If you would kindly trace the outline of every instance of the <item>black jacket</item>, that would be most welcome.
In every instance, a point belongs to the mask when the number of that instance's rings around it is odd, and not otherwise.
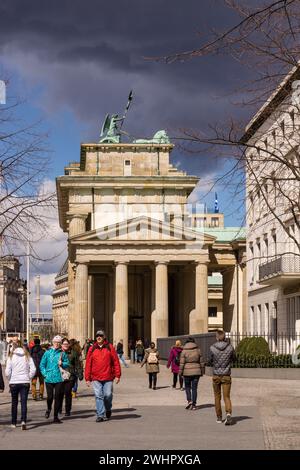
[[[213,367],[213,374],[218,376],[225,375],[231,375],[231,365],[233,361],[234,363],[235,357],[235,353],[234,349],[231,344],[225,341],[218,341],[210,347],[208,366],[209,365]]]
[[[30,353],[33,360],[34,364],[36,368],[36,373],[35,377],[36,377],[41,374],[40,369],[40,363],[44,353],[45,352],[40,345],[34,345],[31,349]]]
[[[123,355],[124,353],[124,351],[123,344],[119,342],[117,345],[116,351],[117,349],[117,354]]]
[[[2,367],[0,363],[0,390],[4,390],[5,386],[4,387],[4,382],[2,372]]]

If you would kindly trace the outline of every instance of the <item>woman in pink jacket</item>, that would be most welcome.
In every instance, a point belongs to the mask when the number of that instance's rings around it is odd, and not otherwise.
[[[169,369],[171,365],[171,370],[173,374],[173,388],[176,389],[177,382],[178,380],[179,368],[180,360],[180,356],[182,349],[181,341],[177,340],[174,346],[171,348],[167,365],[167,369],[168,367]],[[182,391],[184,390],[183,385],[183,377],[179,375],[180,390]]]

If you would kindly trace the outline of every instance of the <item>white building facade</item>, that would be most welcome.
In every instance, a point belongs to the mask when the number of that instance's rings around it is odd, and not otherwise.
[[[247,277],[248,299],[248,331],[254,334],[270,334],[274,336],[274,349],[278,349],[275,339],[281,335],[289,336],[289,349],[293,348],[293,342],[300,331],[300,299],[299,200],[300,181],[299,174],[299,105],[295,99],[294,86],[299,74],[298,70],[294,70],[286,78],[248,125],[242,140],[247,147],[245,162],[247,174],[246,186],[247,236]]]

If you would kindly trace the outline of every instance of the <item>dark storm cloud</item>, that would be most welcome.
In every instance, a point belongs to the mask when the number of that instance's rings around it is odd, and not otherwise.
[[[0,51],[7,62],[17,67],[19,72],[34,85],[43,84],[45,89],[43,100],[44,108],[51,113],[64,106],[70,109],[82,123],[88,123],[88,130],[84,137],[88,140],[96,140],[101,122],[106,112],[122,112],[129,90],[134,89],[134,101],[125,128],[135,137],[151,136],[158,129],[167,127],[171,134],[179,128],[192,128],[205,129],[208,122],[217,120],[228,112],[228,100],[225,96],[240,71],[229,58],[215,57],[167,65],[147,60],[144,57],[161,56],[178,51],[194,49],[200,42],[201,38],[197,33],[206,38],[210,28],[220,28],[232,24],[234,19],[222,5],[223,0],[150,0],[126,0],[111,2],[99,0],[64,1],[52,0],[2,0],[0,7]],[[188,170],[198,174],[211,171],[211,160],[190,158],[175,155],[175,159]]]

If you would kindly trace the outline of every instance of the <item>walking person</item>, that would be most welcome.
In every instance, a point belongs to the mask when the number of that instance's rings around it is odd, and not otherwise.
[[[76,398],[77,397],[78,385],[78,380],[83,380],[83,366],[82,349],[79,343],[75,339],[71,339],[70,342],[70,347],[76,352],[78,357],[78,361],[74,372],[75,372],[74,384],[72,388],[72,398]],[[89,349],[93,344],[93,343],[91,339],[89,339]]]
[[[150,344],[150,348],[146,349],[143,361],[142,360],[141,367],[143,367],[145,363],[146,365],[146,373],[148,374],[149,378],[149,388],[155,390],[157,389],[157,375],[159,372],[159,353],[155,346],[155,342],[151,342]]]
[[[187,403],[186,409],[193,410],[197,410],[197,392],[199,380],[202,374],[201,359],[201,352],[198,346],[195,342],[194,338],[189,337],[185,343],[181,352],[180,359],[179,374],[184,377],[185,389],[186,393]]]
[[[117,345],[117,354],[119,358],[119,359],[126,368],[130,367],[127,364],[125,360],[124,354],[124,350],[123,341],[121,338]]]
[[[119,383],[121,375],[121,368],[117,353],[112,344],[107,341],[105,333],[102,329],[96,332],[96,341],[93,346],[89,349],[86,361],[85,374],[85,379],[88,386],[92,383],[94,389],[96,404],[96,413],[97,415],[96,422],[102,422],[110,419],[112,412],[113,388],[114,379],[117,385]]]
[[[26,430],[27,414],[27,403],[30,386],[30,382],[36,373],[36,369],[33,361],[27,349],[22,344],[20,340],[16,343],[14,343],[9,353],[6,365],[5,374],[9,381],[9,385],[12,399],[11,412],[11,427],[15,429],[17,424],[18,404],[19,394],[21,401],[21,426],[22,430]]]
[[[176,345],[171,348],[167,365],[167,369],[168,367],[169,369],[171,365],[171,370],[173,374],[173,386],[172,384],[173,389],[176,389],[177,382],[178,380],[178,376],[179,376],[179,380],[180,390],[183,391],[183,376],[179,374],[180,358],[181,353],[183,349],[182,345],[180,340],[176,340],[175,344]]]
[[[40,363],[40,369],[45,380],[47,393],[47,408],[45,416],[48,419],[51,413],[52,405],[54,399],[54,423],[59,424],[63,423],[58,416],[59,411],[61,410],[64,393],[64,382],[60,368],[65,369],[69,368],[69,361],[67,355],[61,350],[62,338],[58,335],[53,338],[52,342],[53,346],[45,352]]]
[[[225,340],[225,332],[219,329],[216,333],[216,338],[217,342],[213,344],[210,348],[208,364],[213,367],[213,378],[212,378],[215,401],[215,407],[217,419],[217,423],[221,424],[223,422],[222,418],[221,391],[222,391],[225,404],[225,410],[226,414],[225,425],[232,425],[232,405],[230,397],[231,387],[232,382],[231,375],[231,365],[235,358],[235,352],[233,346]]]
[[[137,363],[141,363],[143,359],[144,355],[144,347],[141,339],[137,341],[136,346],[136,359]]]
[[[77,341],[73,339],[69,341],[66,337],[62,341],[62,350],[67,356],[69,361],[69,365],[68,370],[70,374],[70,378],[64,381],[64,392],[63,396],[65,399],[65,416],[67,417],[71,416],[72,402],[72,392],[76,379],[80,376],[82,380],[82,376],[83,372],[82,367],[82,363],[79,358],[79,354],[75,347]],[[62,406],[59,412],[62,413]],[[61,404],[63,407],[63,399]]]
[[[35,337],[34,342],[34,346],[31,348],[30,353],[33,360],[36,368],[36,372],[34,377],[33,378],[31,383],[32,397],[35,400],[37,400],[37,380],[39,380],[39,396],[40,400],[42,400],[44,395],[44,378],[40,370],[40,363],[45,351],[42,348],[40,344],[40,339]]]

